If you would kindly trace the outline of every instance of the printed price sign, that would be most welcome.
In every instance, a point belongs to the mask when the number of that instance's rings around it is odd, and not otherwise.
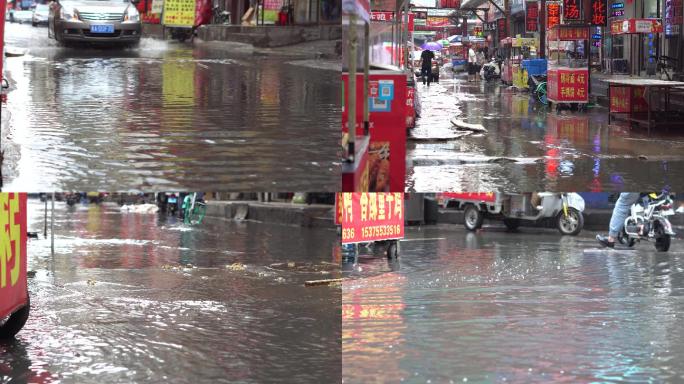
[[[345,244],[404,238],[404,198],[403,193],[360,193],[341,193],[337,210],[342,227],[342,243]]]
[[[171,26],[181,26],[192,27],[195,23],[195,9],[196,5],[195,0],[165,0],[163,4],[163,24]]]
[[[27,280],[26,243],[27,239],[26,200],[26,194],[20,193],[0,193],[0,319],[4,318],[25,304],[27,300]]]

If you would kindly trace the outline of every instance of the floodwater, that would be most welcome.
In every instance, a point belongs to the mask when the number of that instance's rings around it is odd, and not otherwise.
[[[618,191],[623,190],[660,190],[666,185],[676,186],[684,176],[684,133],[674,130],[667,132],[656,130],[649,136],[645,128],[630,129],[628,124],[615,120],[608,125],[607,109],[599,106],[590,107],[588,112],[556,111],[544,107],[528,93],[511,91],[497,81],[474,83],[467,83],[465,76],[457,75],[454,79],[446,77],[428,88],[419,83],[422,112],[407,147],[409,166],[407,170],[407,191],[456,191],[501,190],[517,191],[548,190]],[[464,136],[449,122],[453,118],[483,125],[489,132]]]
[[[304,287],[306,280],[338,277],[339,261],[332,260],[336,237],[334,231],[264,224],[207,219],[199,226],[191,228],[165,215],[120,212],[116,204],[66,206],[57,202],[55,218],[55,257],[50,256],[50,239],[43,238],[43,204],[35,200],[29,200],[29,231],[38,231],[41,238],[28,240],[29,270],[37,271],[35,277],[28,280],[32,308],[29,321],[14,343],[0,345],[0,382],[38,382],[95,383],[131,382],[188,383],[211,382],[339,382],[341,373],[340,340],[340,287]]]
[[[13,84],[3,111],[4,190],[150,190],[175,190],[196,189],[233,191],[252,190],[298,190],[305,184],[309,190],[334,191],[339,184],[338,133],[341,120],[339,70],[311,57],[263,54],[243,45],[189,44],[143,39],[138,49],[101,49],[86,47],[61,48],[47,38],[47,28],[7,23],[6,46],[28,50],[25,56],[7,58],[5,68]]]
[[[684,380],[684,328],[681,323],[684,310],[684,248],[677,239],[668,253],[657,253],[652,244],[640,244],[634,251],[608,251],[598,249],[592,233],[584,233],[579,237],[561,237],[556,230],[522,228],[519,233],[508,233],[502,227],[487,227],[475,234],[453,227],[409,228],[397,262],[389,262],[382,253],[363,250],[357,265],[345,264],[349,279],[343,285],[343,379],[345,383],[376,382],[446,383],[621,382],[680,382]]]

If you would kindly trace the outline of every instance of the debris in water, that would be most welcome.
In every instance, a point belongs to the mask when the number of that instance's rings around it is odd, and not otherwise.
[[[295,262],[288,262],[287,264],[288,268],[294,268],[295,266]]]
[[[234,271],[242,271],[246,269],[245,265],[241,263],[236,263],[238,262],[231,264],[226,266],[226,268]]]
[[[339,283],[340,283],[345,279],[339,278],[335,278],[337,279],[332,279],[314,280],[310,280],[305,282],[305,286],[314,286],[327,285],[331,285]]]
[[[140,204],[138,205],[125,205],[120,208],[121,212],[140,213],[155,213],[157,212],[159,208],[154,204]]]
[[[480,132],[487,132],[486,128],[481,124],[473,124],[467,123],[461,120],[453,118],[450,121],[452,124],[460,129],[473,131]]]
[[[94,286],[96,283],[96,281],[92,279],[88,279],[87,281],[87,285]]]

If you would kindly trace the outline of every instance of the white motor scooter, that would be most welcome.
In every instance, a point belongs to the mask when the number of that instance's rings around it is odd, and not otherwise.
[[[492,58],[489,62],[483,65],[480,71],[480,77],[484,80],[488,81],[492,79],[500,78],[501,71],[501,67],[499,62],[496,58]]]

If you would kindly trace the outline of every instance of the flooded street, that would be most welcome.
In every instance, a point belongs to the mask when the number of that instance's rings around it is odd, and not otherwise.
[[[440,226],[408,228],[398,261],[391,262],[382,254],[363,249],[357,265],[344,264],[349,279],[343,284],[343,375],[345,383],[376,382],[446,383],[553,382],[680,382],[684,380],[684,329],[682,322],[684,307],[684,246],[679,238],[667,253],[656,252],[652,244],[639,244],[635,250],[609,251],[597,249],[594,233],[584,232],[578,237],[562,237],[554,230],[523,228],[517,233],[507,233],[501,224],[475,233],[466,232],[462,226]],[[375,376],[382,371],[382,380]]]
[[[2,173],[5,190],[178,190],[188,189],[231,190],[299,189],[334,191],[339,183],[338,156],[336,152],[341,112],[339,69],[327,68],[312,57],[263,54],[243,45],[185,44],[144,38],[137,49],[99,49],[87,47],[59,47],[47,37],[47,28],[7,23],[5,46],[27,50],[26,56],[6,58],[5,70],[11,80],[11,89],[3,109],[3,145],[5,152]]]
[[[254,222],[235,222],[208,218],[200,226],[188,227],[175,218],[153,213],[122,213],[116,204],[66,206],[57,202],[55,218],[55,257],[51,258],[50,239],[43,239],[43,203],[29,199],[28,230],[38,232],[40,238],[28,240],[29,269],[37,272],[29,281],[32,314],[15,342],[0,344],[0,382],[29,382],[102,383],[125,382],[193,383],[206,382],[339,382],[341,371],[340,342],[340,287],[304,287],[306,280],[338,277],[340,264],[332,256],[336,241],[335,230],[283,226]]]
[[[657,130],[648,136],[645,128],[631,129],[623,121],[613,121],[608,125],[607,109],[597,105],[589,108],[589,112],[552,111],[544,107],[528,93],[512,91],[495,80],[489,82],[467,83],[465,75],[458,75],[454,80],[446,76],[428,89],[419,83],[422,111],[407,146],[408,160],[407,191],[472,191],[495,190],[521,191],[548,190],[614,191],[619,190],[660,190],[663,185],[677,185],[684,175],[684,136],[682,132]],[[488,132],[464,135],[449,122],[453,118],[484,125]]]

